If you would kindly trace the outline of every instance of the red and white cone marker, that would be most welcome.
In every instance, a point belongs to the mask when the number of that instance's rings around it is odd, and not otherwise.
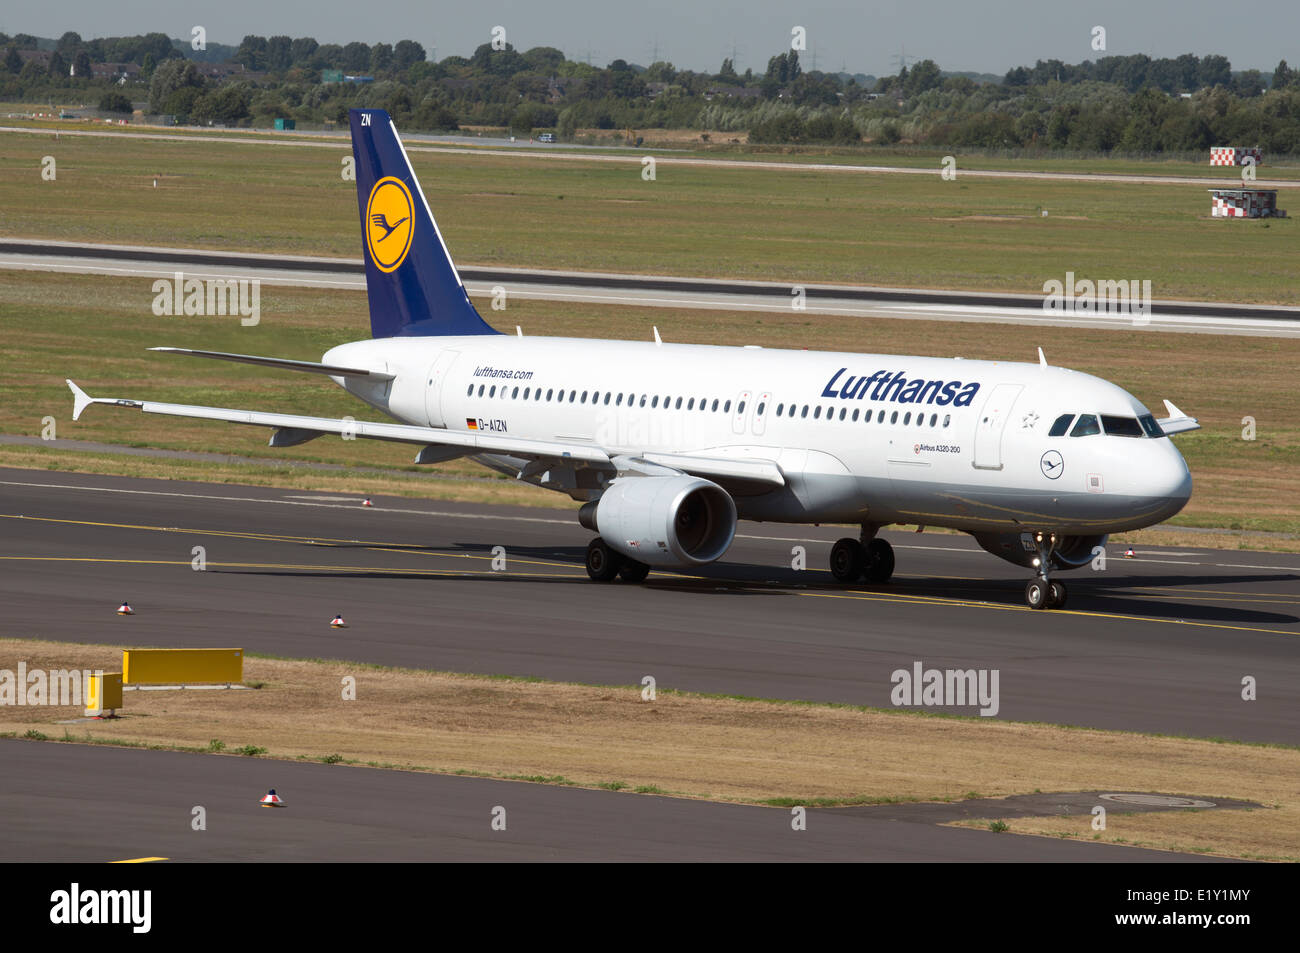
[[[1124,558],[1136,558],[1135,552],[1131,544],[1126,550],[1124,554]]]
[[[348,626],[340,614],[336,614],[330,623],[331,627],[340,628]]]
[[[117,610],[117,614],[122,615],[133,615],[134,611],[125,600]]]
[[[361,505],[364,507],[372,507],[373,505],[372,501],[368,497],[363,500]]]
[[[286,806],[284,801],[277,795],[275,789],[270,789],[267,795],[262,798],[259,803],[265,807],[274,807],[281,808]]]

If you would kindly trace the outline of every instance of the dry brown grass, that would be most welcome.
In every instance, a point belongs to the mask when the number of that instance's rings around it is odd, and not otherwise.
[[[21,735],[32,729],[66,740],[112,739],[152,745],[202,748],[218,738],[230,749],[250,744],[266,748],[271,758],[342,759],[433,772],[552,779],[589,787],[617,785],[718,800],[815,804],[897,799],[958,800],[973,790],[984,796],[1099,789],[1179,793],[1258,800],[1267,809],[1169,817],[1140,833],[1148,845],[1272,859],[1300,860],[1300,750],[1285,748],[976,719],[955,719],[816,704],[758,701],[661,692],[655,702],[643,702],[638,687],[603,687],[392,669],[350,663],[248,658],[245,680],[264,683],[260,691],[129,692],[121,720],[60,725],[75,714],[66,708],[0,708],[0,730]],[[82,668],[119,670],[119,648],[4,639],[0,644],[0,668]],[[342,678],[356,677],[356,701],[342,700]],[[1111,833],[1117,838],[1134,829],[1117,819]]]

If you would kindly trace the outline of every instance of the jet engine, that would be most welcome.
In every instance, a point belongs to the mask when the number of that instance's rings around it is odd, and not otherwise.
[[[610,483],[599,500],[587,503],[579,510],[579,521],[585,527],[600,534],[606,545],[622,555],[651,566],[690,566],[708,563],[721,557],[733,542],[737,520],[737,511],[731,496],[717,484],[697,477],[679,476],[636,476],[620,478]]]

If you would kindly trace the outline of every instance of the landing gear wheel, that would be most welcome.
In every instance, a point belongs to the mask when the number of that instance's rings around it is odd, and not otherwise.
[[[619,573],[622,561],[621,557],[607,546],[598,536],[589,543],[586,554],[586,569],[590,578],[595,581],[602,582],[612,581]]]
[[[842,538],[835,543],[830,554],[830,571],[837,582],[852,583],[861,577],[866,567],[867,557],[865,549],[858,540],[851,538]]]
[[[887,540],[877,537],[870,540],[866,545],[866,554],[867,560],[865,572],[865,580],[872,583],[881,583],[888,582],[891,577],[895,567],[895,558],[893,548]]]
[[[1064,608],[1067,598],[1067,593],[1066,586],[1062,583],[1057,581],[1053,581],[1049,584],[1048,601],[1048,608],[1055,609],[1059,609]]]
[[[1031,609],[1043,609],[1048,607],[1050,585],[1039,578],[1028,582],[1025,592],[1026,600]]]
[[[619,571],[620,578],[626,583],[640,583],[646,579],[650,571],[649,565],[635,560],[624,558]]]

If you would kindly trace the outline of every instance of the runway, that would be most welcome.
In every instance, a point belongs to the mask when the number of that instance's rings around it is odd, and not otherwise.
[[[363,509],[358,499],[297,491],[0,469],[0,576],[9,636],[176,647],[240,645],[249,651],[292,657],[322,657],[461,672],[520,675],[597,684],[634,685],[650,673],[661,688],[890,707],[891,672],[914,666],[1000,671],[1000,718],[1286,744],[1300,743],[1300,556],[1188,549],[1146,552],[1126,561],[1113,546],[1105,571],[1064,574],[1071,600],[1065,611],[1035,612],[1023,607],[1024,571],[985,554],[965,536],[891,533],[899,562],[894,582],[886,586],[839,587],[822,567],[840,529],[741,523],[736,543],[723,561],[697,574],[654,573],[644,586],[590,583],[581,565],[588,534],[569,511],[379,498]],[[1242,701],[1242,679],[1257,679],[1258,701]],[[191,569],[193,546],[205,547],[207,571]],[[807,547],[807,570],[791,569],[795,546]],[[505,571],[493,571],[494,546],[504,547]],[[128,619],[113,614],[124,598],[138,611]],[[334,612],[343,612],[350,629],[328,628]]]
[[[1097,312],[1061,309],[1044,311],[1042,296],[818,284],[804,284],[802,313],[910,320],[945,321],[1283,337],[1300,337],[1300,309],[1269,306],[1152,300],[1149,313],[1140,315],[1119,309],[1107,312],[1099,300]],[[171,280],[180,271],[189,279],[254,280],[273,285],[365,291],[364,268],[360,260],[14,239],[0,239],[0,268]],[[458,270],[471,296],[491,297],[498,287],[520,299],[568,301],[602,305],[668,308],[679,310],[731,310],[792,314],[793,285],[786,283],[466,266]]]
[[[854,810],[808,810],[806,830],[792,830],[790,810],[471,778],[210,755],[136,750],[0,739],[0,862],[110,862],[146,858],[184,862],[650,861],[884,861],[1133,863],[1206,861],[1214,858],[1049,838],[1005,836],[988,831],[940,827],[923,813],[892,805]],[[263,809],[257,801],[272,786],[288,805],[282,809]],[[493,810],[504,810],[505,830],[492,829]],[[202,807],[205,830],[193,830],[194,808]]]

